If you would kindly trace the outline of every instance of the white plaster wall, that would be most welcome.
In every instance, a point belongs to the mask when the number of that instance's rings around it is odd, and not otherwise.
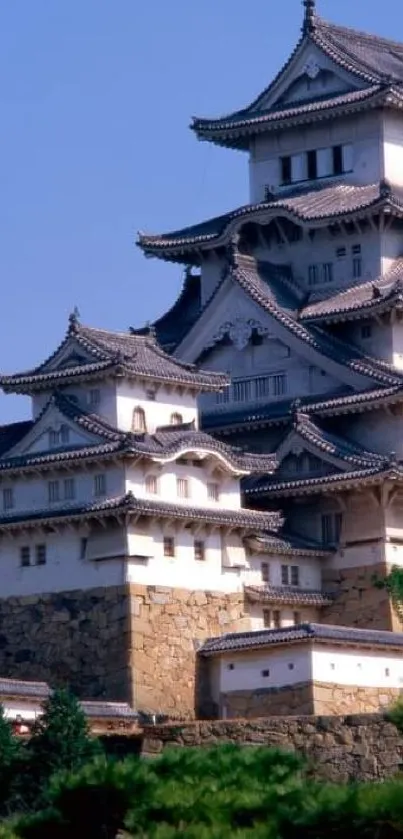
[[[282,586],[281,575],[281,568],[283,565],[294,566],[298,566],[300,570],[300,589],[313,590],[321,590],[321,576],[322,560],[303,556],[290,557],[279,555],[251,554],[248,558],[249,569],[245,574],[245,583],[248,585],[257,585],[262,584],[262,574],[261,569],[262,563],[269,563],[270,584],[276,587]]]
[[[173,528],[163,528],[155,523],[148,531],[153,539],[153,557],[147,560],[130,559],[127,566],[127,582],[143,585],[153,585],[182,588],[190,590],[226,592],[226,593],[242,591],[242,574],[236,569],[222,569],[222,547],[221,536],[218,532],[207,533],[203,528],[194,535],[185,526]],[[163,536],[172,536],[175,540],[175,558],[164,557],[163,547]],[[205,541],[205,559],[201,561],[194,560],[194,539]],[[129,535],[129,554],[134,556],[136,552],[136,534],[132,531]]]
[[[161,466],[150,461],[142,468],[136,465],[128,466],[126,470],[126,492],[131,491],[139,497],[145,497],[185,506],[198,506],[216,509],[237,509],[241,508],[240,482],[238,478],[225,474],[221,470],[217,470],[217,458],[208,458],[201,462],[201,467],[194,467],[191,462],[187,464],[180,464],[175,461]],[[189,498],[180,498],[177,493],[177,478],[189,479]],[[147,476],[156,476],[158,483],[158,495],[146,493],[146,483]],[[219,489],[219,500],[215,501],[208,498],[208,482],[218,483]]]
[[[250,613],[251,629],[254,631],[261,631],[266,629],[263,612],[267,610],[272,612],[276,611],[280,611],[280,623],[281,627],[286,627],[295,625],[295,612],[299,613],[301,618],[300,623],[313,623],[320,622],[320,610],[310,607],[295,605],[295,607],[287,606],[278,606],[274,604],[264,605],[256,603],[250,606]]]
[[[384,111],[381,117],[381,122],[383,129],[383,176],[394,184],[399,185],[403,185],[403,119],[400,112]]]
[[[279,157],[286,155],[299,154],[308,150],[329,148],[335,145],[351,143],[353,147],[353,173],[342,176],[347,182],[367,184],[380,181],[383,175],[382,128],[378,112],[371,112],[367,114],[360,114],[359,119],[355,116],[326,121],[315,125],[299,126],[293,129],[270,133],[257,137],[251,150],[250,169],[250,199],[252,204],[264,200],[264,189],[266,185],[275,185],[281,192]]]
[[[2,492],[4,488],[12,487],[14,491],[15,507],[9,511],[10,515],[22,512],[28,512],[40,510],[55,510],[68,507],[75,507],[81,503],[94,500],[94,476],[103,472],[106,476],[106,495],[111,498],[123,495],[125,491],[124,469],[113,466],[107,462],[100,462],[98,466],[92,466],[85,470],[69,471],[65,469],[55,469],[37,476],[28,475],[19,477],[10,477],[0,473],[0,510],[2,505]],[[74,477],[75,481],[76,496],[74,500],[68,501],[63,500],[63,481]],[[58,480],[60,484],[60,501],[50,505],[48,498],[48,482]]]
[[[138,383],[126,380],[118,380],[116,387],[117,413],[117,427],[124,431],[131,431],[134,407],[140,407],[144,409],[146,415],[147,429],[149,433],[153,433],[158,426],[170,425],[171,414],[177,411],[181,414],[185,423],[195,421],[197,427],[198,422],[197,403],[195,393],[181,393],[163,386],[157,387],[155,401],[150,401],[146,387]],[[152,382],[150,382],[150,388],[152,388]]]
[[[402,416],[399,414],[397,406],[393,409],[393,413],[380,410],[354,415],[349,415],[348,424],[343,422],[340,426],[340,433],[343,434],[345,427],[348,438],[362,446],[381,454],[388,454],[394,450],[398,458],[403,458]]]
[[[3,536],[0,541],[1,597],[26,596],[42,593],[48,593],[109,586],[122,585],[125,581],[125,564],[123,559],[106,560],[101,562],[91,562],[86,559],[81,559],[81,539],[88,536],[88,530],[84,527],[76,530],[63,529],[56,533],[44,533],[38,530],[17,536],[12,539]],[[46,544],[47,560],[45,565],[22,568],[20,562],[20,550],[22,546],[29,545],[34,560],[36,544]]]
[[[86,410],[93,410],[113,426],[116,427],[117,422],[116,399],[116,382],[110,378],[103,381],[98,381],[88,382],[81,384],[69,385],[61,390],[66,396],[75,398],[79,405]],[[51,397],[52,391],[47,392],[34,395],[31,400],[32,408],[32,415],[35,420]],[[100,394],[100,400],[99,405],[94,408],[90,407],[90,390],[99,390]]]
[[[274,650],[267,649],[261,652],[251,651],[247,653],[234,652],[223,655],[221,661],[220,693],[228,693],[234,691],[280,687],[310,681],[312,677],[312,664],[310,648],[308,644],[303,646],[295,646]],[[270,677],[262,677],[263,670],[270,670]],[[234,669],[229,669],[230,665],[234,665]],[[292,664],[294,669],[289,669]]]
[[[321,646],[315,643],[312,655],[312,673],[314,681],[361,687],[396,688],[403,688],[403,653],[387,653],[383,651],[369,651],[364,648],[357,650],[344,650],[337,647]]]

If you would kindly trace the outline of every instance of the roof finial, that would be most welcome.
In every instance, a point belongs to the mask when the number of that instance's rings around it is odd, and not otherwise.
[[[79,324],[80,314],[79,310],[77,306],[75,306],[73,311],[70,313],[69,318],[69,326],[70,330],[74,330]]]
[[[316,0],[303,0],[303,4],[305,8],[305,12],[302,30],[304,34],[308,33],[312,31],[314,27],[315,12],[316,6]]]

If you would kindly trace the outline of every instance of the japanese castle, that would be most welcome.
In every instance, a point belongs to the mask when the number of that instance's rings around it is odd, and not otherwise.
[[[195,118],[191,127],[197,139],[249,153],[250,203],[191,227],[157,235],[140,234],[138,244],[147,256],[184,265],[185,278],[179,300],[150,327],[115,333],[83,325],[73,313],[63,342],[43,364],[27,372],[0,377],[4,391],[32,396],[32,420],[0,429],[0,475],[3,508],[0,517],[0,553],[3,569],[0,609],[0,669],[4,677],[70,683],[82,697],[129,703],[134,709],[179,718],[196,716],[249,717],[270,714],[375,712],[398,696],[403,684],[403,636],[401,620],[387,588],[378,585],[393,566],[403,566],[403,44],[329,23],[318,16],[314,0],[304,0],[301,36],[284,67],[251,105],[221,118]]]

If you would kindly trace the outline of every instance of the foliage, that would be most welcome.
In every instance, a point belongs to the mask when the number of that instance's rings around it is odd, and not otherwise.
[[[394,724],[399,731],[403,733],[403,696],[399,696],[397,700],[388,708],[385,715],[388,720]]]
[[[15,829],[20,839],[77,839],[80,835],[90,839],[115,839],[119,835],[132,839],[329,839],[344,839],[351,835],[356,839],[403,839],[403,779],[399,777],[385,783],[336,785],[312,780],[309,769],[295,754],[262,748],[223,747],[210,749],[173,750],[152,761],[130,758],[120,762],[101,757],[74,773],[59,774],[51,780],[48,796],[51,808],[17,822]]]
[[[21,774],[23,752],[21,742],[14,734],[11,724],[6,718],[2,707],[0,704],[0,813],[3,815],[9,813],[12,808],[16,806],[18,795],[19,778]]]
[[[74,772],[101,753],[101,747],[99,741],[91,737],[84,712],[75,696],[66,690],[55,690],[44,705],[44,713],[35,723],[33,733],[26,749],[26,768],[30,776],[30,782],[27,786],[26,793],[29,805],[46,803],[47,788],[50,777],[61,770]]]
[[[381,579],[377,577],[374,578],[374,585],[379,589],[386,589],[390,595],[393,607],[400,621],[403,623],[403,568],[394,565],[386,577]]]

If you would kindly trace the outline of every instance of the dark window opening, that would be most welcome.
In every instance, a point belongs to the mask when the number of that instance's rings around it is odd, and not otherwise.
[[[307,172],[309,180],[313,180],[317,178],[317,154],[316,150],[307,152]]]
[[[334,146],[333,149],[333,171],[335,175],[343,174],[343,157],[342,146]]]
[[[291,156],[281,157],[281,181],[283,185],[291,184],[292,177]]]

